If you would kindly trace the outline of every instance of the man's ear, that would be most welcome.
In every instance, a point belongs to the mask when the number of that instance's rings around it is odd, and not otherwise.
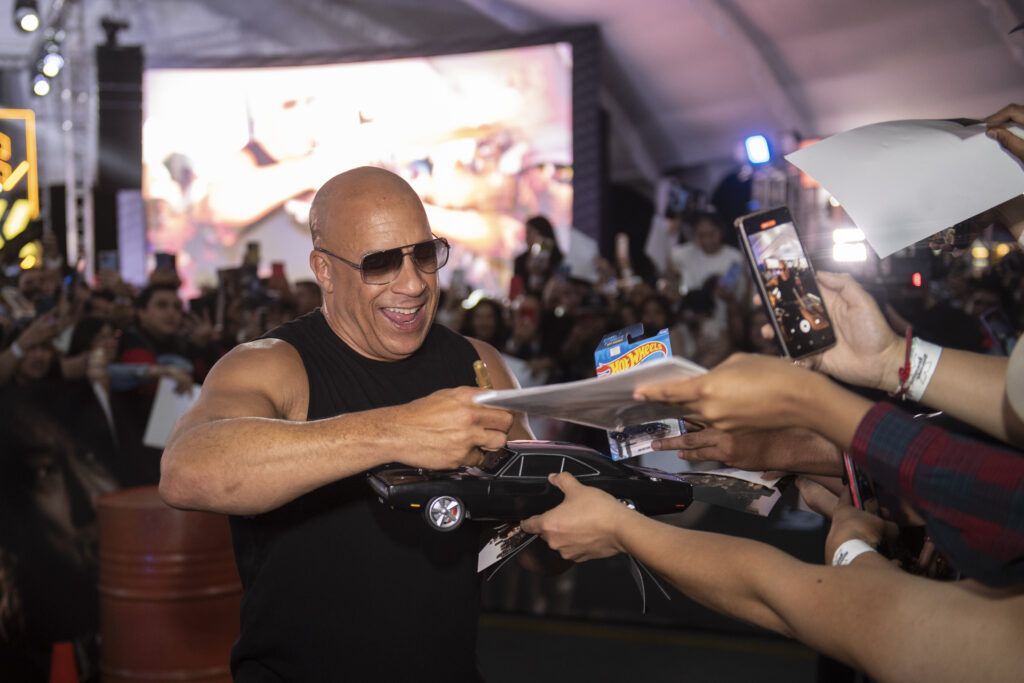
[[[330,265],[326,256],[315,249],[310,252],[309,261],[311,269],[317,281],[323,292],[328,293],[333,292],[333,280],[331,272]]]

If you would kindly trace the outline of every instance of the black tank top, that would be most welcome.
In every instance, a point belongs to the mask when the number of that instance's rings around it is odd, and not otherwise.
[[[479,529],[469,522],[450,534],[430,529],[419,515],[406,510],[390,510],[379,502],[361,474],[327,485],[266,514],[230,517],[235,556],[243,586],[240,638],[232,649],[232,670],[236,681],[340,682],[479,681],[475,652],[480,591],[476,565]],[[333,333],[319,309],[266,334],[295,346],[305,366],[309,384],[309,420],[409,402],[442,388],[475,384],[472,363],[479,355],[465,338],[440,325],[433,325],[422,347],[411,357],[395,362],[374,361],[357,354]],[[389,459],[400,462],[403,453],[395,453]]]

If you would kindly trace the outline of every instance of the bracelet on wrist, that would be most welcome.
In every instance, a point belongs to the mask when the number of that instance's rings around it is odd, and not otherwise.
[[[915,337],[912,344],[911,357],[911,372],[906,384],[906,397],[913,401],[920,401],[924,394],[937,367],[938,362],[942,352],[942,347],[919,338]]]
[[[912,336],[912,329],[908,326],[906,334],[907,341],[904,366],[898,371],[898,385],[896,391],[890,392],[890,396],[920,402],[935,371],[942,352],[942,347]]]
[[[910,375],[911,369],[912,327],[908,325],[905,334],[906,341],[904,365],[898,371],[898,381],[896,390],[888,393],[892,397],[898,397],[902,398],[907,392],[906,382]]]
[[[860,539],[851,539],[841,544],[836,550],[832,558],[831,566],[844,566],[849,564],[860,555],[869,552],[873,552],[878,553],[876,549],[867,543]]]

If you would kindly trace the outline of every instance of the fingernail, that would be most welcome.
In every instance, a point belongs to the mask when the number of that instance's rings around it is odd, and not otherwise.
[[[656,440],[651,442],[651,448],[654,450],[662,450],[662,443],[660,440]]]

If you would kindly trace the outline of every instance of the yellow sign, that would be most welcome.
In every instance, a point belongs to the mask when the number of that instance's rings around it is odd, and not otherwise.
[[[39,199],[36,148],[35,114],[32,110],[10,109],[0,109],[0,237],[0,247],[24,231],[31,220],[39,217]]]

